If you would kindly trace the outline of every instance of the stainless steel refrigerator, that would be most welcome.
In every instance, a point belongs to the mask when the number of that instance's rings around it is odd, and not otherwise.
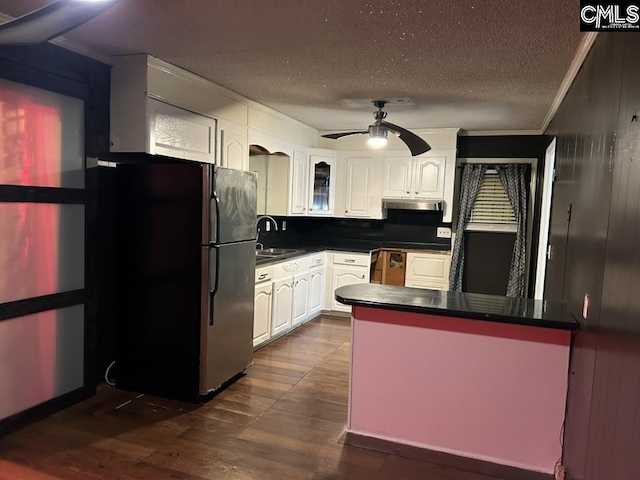
[[[257,183],[254,173],[192,163],[168,163],[161,164],[118,165],[117,170],[117,329],[117,354],[114,374],[117,388],[184,400],[197,400],[215,391],[242,372],[252,363]]]

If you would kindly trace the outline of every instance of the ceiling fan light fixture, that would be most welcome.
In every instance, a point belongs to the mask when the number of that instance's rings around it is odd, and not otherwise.
[[[388,131],[384,128],[378,125],[371,125],[369,128],[369,135],[368,144],[373,147],[380,148],[386,145],[388,141],[387,134],[388,136]]]

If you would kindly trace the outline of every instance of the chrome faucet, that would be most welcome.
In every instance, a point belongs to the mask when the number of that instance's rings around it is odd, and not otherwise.
[[[264,218],[265,218],[272,221],[274,225],[274,230],[277,231],[278,229],[278,225],[275,219],[272,217],[268,215],[262,215],[257,218],[256,227],[257,227],[256,242],[256,248],[258,248],[258,244],[262,250],[264,246],[263,244],[259,242],[259,236],[260,230],[258,227],[260,220]]]

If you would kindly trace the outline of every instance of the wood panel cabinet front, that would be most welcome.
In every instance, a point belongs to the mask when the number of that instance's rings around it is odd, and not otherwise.
[[[294,276],[293,281],[293,311],[292,326],[298,325],[307,318],[309,306],[308,306],[310,277],[308,271]]]
[[[408,198],[411,194],[411,187],[413,176],[413,159],[409,156],[398,156],[394,157],[385,157],[384,162],[384,186],[383,197],[388,198]]]
[[[228,122],[223,121],[219,121],[220,139],[220,157],[219,164],[224,167],[242,170],[247,170],[249,166],[249,157],[247,131],[244,127],[233,125]]]
[[[292,324],[293,287],[293,280],[290,276],[289,278],[275,282],[273,286],[272,326],[271,331],[271,336],[277,335],[289,329]]]
[[[205,116],[201,115],[152,99],[147,99],[148,142],[146,150],[150,154],[211,163],[215,163],[215,148],[216,120]]]
[[[309,296],[308,304],[309,312],[308,311],[310,317],[321,312],[322,308],[324,289],[324,269],[322,266],[313,268],[310,271]]]
[[[271,334],[272,293],[272,282],[264,282],[255,286],[254,319],[253,342],[254,347],[263,343],[269,339]]]
[[[360,217],[371,217],[370,203],[371,191],[371,181],[372,169],[374,160],[370,157],[354,158],[347,158],[346,163],[346,206],[345,213],[347,216]]]
[[[294,149],[293,154],[291,170],[291,194],[290,215],[307,215],[308,189],[308,169],[309,163],[306,152],[298,149]]]
[[[407,259],[406,282],[418,281],[419,282],[427,282],[441,284],[448,284],[449,278],[449,272],[451,260],[451,255],[447,253],[418,253],[408,252]]]
[[[368,279],[368,267],[339,265],[333,264],[332,281],[332,290],[334,293],[337,288],[348,285],[367,283]],[[351,306],[338,303],[334,296],[332,300],[332,310],[336,311],[347,312],[351,312]]]
[[[414,197],[419,198],[442,199],[444,195],[445,172],[446,162],[446,157],[442,156],[438,157],[418,157],[415,162],[413,189],[412,193]]]

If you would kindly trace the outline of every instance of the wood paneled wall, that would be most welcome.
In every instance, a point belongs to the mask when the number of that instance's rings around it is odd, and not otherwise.
[[[640,122],[633,116],[640,114],[640,35],[633,33],[611,33],[600,35],[546,133],[558,138],[556,173],[553,195],[550,240],[554,254],[548,263],[545,298],[562,299],[580,322],[580,330],[574,337],[564,441],[564,463],[571,480],[603,480],[640,478],[640,313],[640,136]],[[584,295],[589,294],[588,318],[582,318]]]

